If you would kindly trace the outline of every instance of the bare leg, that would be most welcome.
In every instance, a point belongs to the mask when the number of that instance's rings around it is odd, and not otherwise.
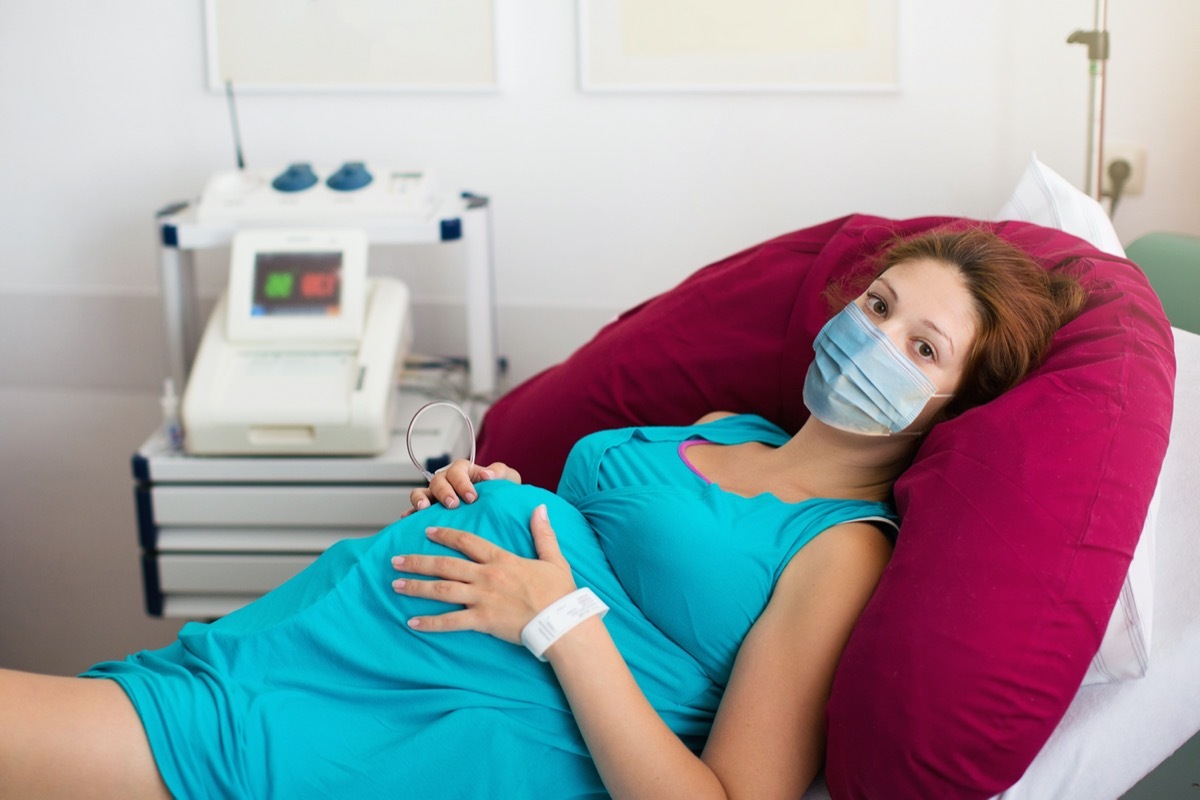
[[[140,719],[121,687],[111,680],[45,676],[0,669],[0,797],[77,798],[170,798],[154,762]]]

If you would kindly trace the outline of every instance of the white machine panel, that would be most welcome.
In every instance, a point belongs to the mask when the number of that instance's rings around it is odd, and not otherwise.
[[[326,224],[352,220],[356,223],[408,220],[418,222],[427,220],[436,208],[440,194],[435,177],[426,169],[406,169],[369,165],[362,162],[347,162],[338,168],[316,167],[307,163],[292,164],[285,169],[228,171],[216,174],[206,184],[196,213],[199,223],[230,223],[242,225],[297,224]]]
[[[390,443],[396,370],[408,351],[411,337],[408,287],[393,278],[366,279],[366,237],[360,230],[280,230],[240,231],[233,239],[229,288],[212,312],[187,383],[182,409],[186,449],[192,455],[374,455],[386,450]]]

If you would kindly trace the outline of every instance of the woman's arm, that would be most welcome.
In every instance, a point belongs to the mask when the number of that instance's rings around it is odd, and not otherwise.
[[[824,763],[825,711],[837,665],[855,624],[871,596],[893,548],[875,526],[860,522],[838,525],[819,535],[794,557],[782,575],[767,608],[742,645],[702,758],[730,785],[737,785],[739,794],[757,798],[797,797],[807,788]]]
[[[872,525],[852,523],[827,531],[803,549],[785,570],[769,605],[742,646],[702,760],[696,757],[666,725],[643,695],[600,618],[590,618],[567,633],[546,651],[608,790],[616,797],[748,797],[799,796],[819,769],[823,752],[824,708],[839,655],[890,554],[890,545]],[[518,643],[521,627],[548,603],[575,588],[548,522],[536,514],[531,524],[540,559],[521,559],[465,532],[440,529],[433,533],[437,540],[464,552],[472,561],[407,556],[398,569],[450,580],[407,580],[397,591],[465,605],[464,610],[420,618],[411,623],[420,631],[479,630]]]
[[[796,798],[804,792],[822,766],[824,754],[824,713],[836,665],[852,630],[890,556],[891,546],[873,525],[852,522],[825,532],[802,550],[785,571],[767,608],[743,643],[702,758],[698,760],[662,722],[644,698],[599,619],[589,620],[577,634],[568,635],[547,652],[607,787],[615,797],[703,797]]]
[[[593,617],[581,624],[549,648],[545,655],[553,667],[606,788],[614,798],[636,797],[704,799],[732,797],[712,769],[692,753],[661,719],[641,691],[601,620]]]

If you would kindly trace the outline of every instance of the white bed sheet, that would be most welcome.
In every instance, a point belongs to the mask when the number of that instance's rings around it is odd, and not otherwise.
[[[1145,678],[1082,687],[1053,734],[1020,781],[997,797],[1003,800],[1117,799],[1200,730],[1200,459],[1196,455],[1200,448],[1200,336],[1174,328],[1177,363],[1174,415],[1169,445],[1159,484],[1162,495],[1157,528],[1155,602],[1150,663]],[[804,800],[828,800],[830,794],[821,778],[804,794]]]

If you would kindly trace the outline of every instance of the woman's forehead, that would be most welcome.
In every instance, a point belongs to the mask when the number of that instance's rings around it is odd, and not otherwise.
[[[950,327],[960,335],[954,338],[972,338],[978,327],[978,315],[975,301],[962,272],[954,265],[931,259],[917,259],[898,263],[876,278],[896,295],[897,312],[926,318],[938,325]]]

